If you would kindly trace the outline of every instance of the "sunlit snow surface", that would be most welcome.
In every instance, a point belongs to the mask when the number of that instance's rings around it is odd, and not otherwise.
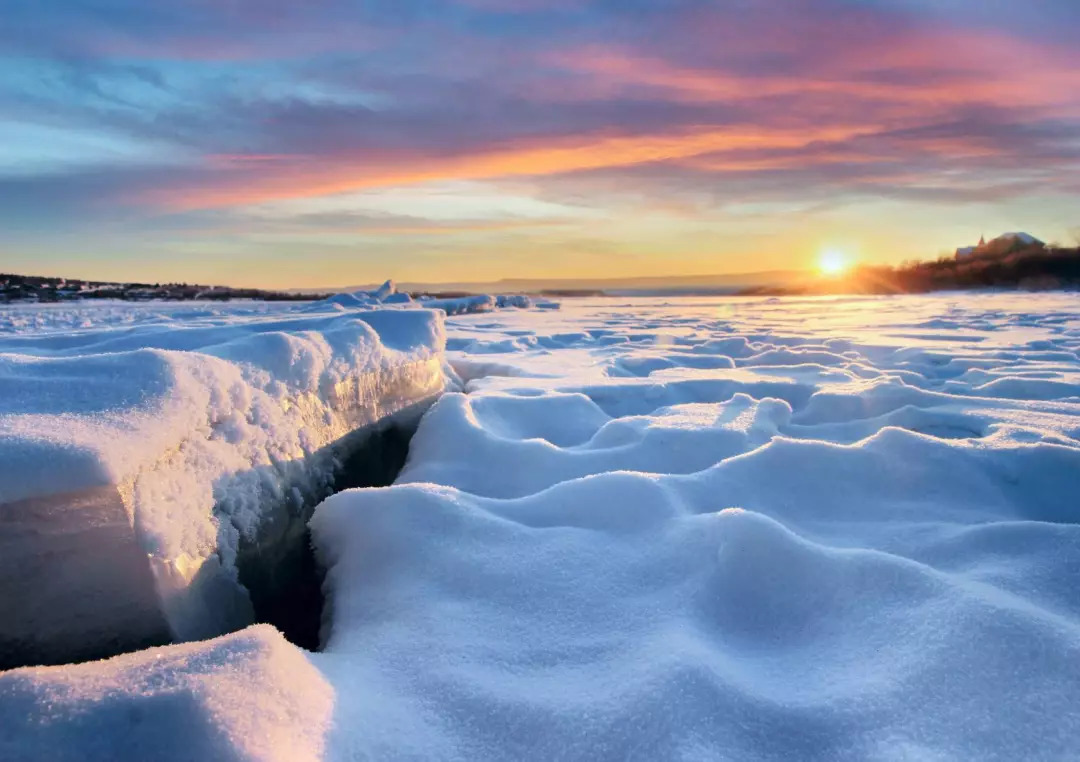
[[[406,468],[393,488],[339,493],[322,504],[311,521],[332,617],[323,653],[302,655],[265,628],[77,667],[19,670],[0,676],[0,759],[124,758],[126,738],[143,726],[166,728],[145,746],[147,758],[290,759],[1077,759],[1080,753],[1080,367],[1080,296],[1027,294],[833,299],[565,300],[560,311],[518,310],[454,317],[447,324],[448,358],[466,387],[437,401],[415,435]]]

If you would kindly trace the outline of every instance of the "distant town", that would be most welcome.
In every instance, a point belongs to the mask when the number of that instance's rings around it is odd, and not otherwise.
[[[207,300],[226,301],[236,299],[254,299],[272,301],[296,301],[322,298],[325,294],[302,294],[280,291],[180,283],[154,284],[93,281],[55,277],[33,276],[0,273],[0,302],[55,302],[96,299],[115,299],[129,301],[186,300]]]

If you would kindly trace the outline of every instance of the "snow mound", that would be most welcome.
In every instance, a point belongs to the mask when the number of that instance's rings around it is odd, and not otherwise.
[[[608,473],[560,484],[519,500],[493,500],[442,487],[416,485],[334,495],[319,508],[311,524],[329,570],[334,626],[321,663],[339,691],[358,689],[375,673],[384,710],[356,718],[355,735],[330,734],[337,758],[373,752],[362,740],[368,722],[385,734],[426,742],[422,755],[434,758],[789,758],[866,759],[896,754],[1014,760],[1037,752],[1062,759],[1075,750],[1075,723],[1063,720],[1080,696],[1080,685],[1062,681],[1080,647],[1080,625],[1061,608],[1072,600],[1067,571],[1080,561],[1076,526],[1014,522],[1015,493],[987,510],[975,499],[956,505],[945,518],[966,514],[968,521],[944,520],[927,506],[916,517],[904,510],[916,489],[898,490],[905,478],[877,486],[889,499],[878,509],[872,485],[847,489],[832,502],[821,489],[851,465],[829,450],[782,448],[763,464],[736,457],[742,469],[660,478],[631,473]],[[866,452],[869,467],[882,468],[904,450],[886,441]],[[753,502],[774,514],[724,507],[756,492],[765,479],[777,485]],[[1050,472],[1057,489],[1076,486],[1076,458]],[[801,471],[788,484],[776,480],[777,466]],[[361,674],[337,666],[360,658]],[[1052,505],[1027,509],[1041,515],[1055,510]],[[419,719],[400,709],[423,706]]]
[[[439,400],[422,423],[423,434],[414,439],[410,459],[398,482],[426,482],[450,485],[481,496],[517,497],[534,493],[559,482],[614,470],[656,471],[668,473],[691,473],[766,443],[791,416],[790,406],[780,400],[766,399],[759,402],[742,393],[719,405],[688,404],[662,408],[652,415],[610,418],[585,395],[556,395],[538,398],[492,395],[476,397],[450,393]],[[458,455],[462,448],[471,454],[466,460]]]
[[[320,758],[325,750],[325,735],[334,705],[333,690],[304,653],[290,644],[273,628],[261,625],[211,641],[149,650],[78,666],[26,668],[0,673],[0,759],[111,762],[120,759],[189,760],[279,760],[283,762]]]

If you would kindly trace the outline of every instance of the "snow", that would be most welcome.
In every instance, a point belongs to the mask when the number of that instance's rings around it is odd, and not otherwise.
[[[1073,580],[1080,565],[1080,301],[1072,294],[949,294],[925,297],[600,299],[565,300],[558,311],[508,310],[448,316],[445,357],[464,386],[442,395],[420,422],[405,468],[392,488],[341,491],[318,506],[310,523],[318,556],[326,567],[327,623],[322,651],[306,655],[260,627],[204,643],[169,647],[68,668],[15,670],[0,675],[0,757],[50,759],[82,744],[87,759],[112,759],[134,713],[161,736],[145,757],[187,759],[191,748],[170,742],[184,722],[199,727],[190,743],[208,743],[206,758],[385,759],[1068,759],[1080,756],[1080,681],[1071,679],[1080,650],[1080,599]],[[257,693],[211,702],[200,691],[228,698],[249,675]],[[223,658],[232,643],[254,643],[250,660]],[[263,743],[277,717],[292,746]],[[160,697],[197,695],[190,711]]]
[[[325,750],[325,734],[335,704],[332,688],[300,649],[296,649],[271,627],[261,625],[208,642],[152,649],[104,661],[66,667],[28,668],[0,675],[0,758],[13,761],[34,760],[63,761],[145,759],[238,761],[257,759],[285,762],[319,758]]]

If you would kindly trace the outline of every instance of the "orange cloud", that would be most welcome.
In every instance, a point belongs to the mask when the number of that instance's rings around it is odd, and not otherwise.
[[[468,179],[557,174],[577,171],[631,166],[647,163],[685,159],[710,153],[743,149],[794,149],[819,141],[842,141],[868,132],[867,125],[831,125],[812,130],[748,127],[702,129],[651,135],[584,135],[533,143],[524,142],[448,157],[400,157],[375,163],[370,156],[353,161],[346,157],[335,157],[332,164],[304,161],[284,162],[236,162],[256,166],[251,172],[223,173],[209,187],[165,190],[143,194],[142,199],[175,210],[219,207],[292,198],[308,197],[446,179]]]

